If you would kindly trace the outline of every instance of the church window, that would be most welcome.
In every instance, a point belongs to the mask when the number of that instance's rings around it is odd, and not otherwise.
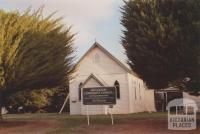
[[[114,84],[114,85],[116,89],[117,100],[118,99],[120,99],[120,85],[118,81],[116,80]]]
[[[140,101],[141,99],[141,87],[139,82],[139,89]]]
[[[79,84],[79,90],[78,88],[79,92],[79,101],[81,101],[81,94],[82,82]]]
[[[135,100],[137,100],[137,93],[136,82],[134,82],[135,95]]]

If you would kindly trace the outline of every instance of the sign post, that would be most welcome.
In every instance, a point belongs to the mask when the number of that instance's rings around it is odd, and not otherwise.
[[[113,125],[114,124],[113,119],[112,111],[113,105],[109,105],[111,118],[112,124]]]
[[[89,116],[88,105],[87,106],[87,115],[88,127],[90,123],[89,120]]]
[[[89,88],[83,88],[83,104],[87,106],[87,117],[88,125],[90,124],[89,119],[89,112],[88,105],[109,105],[111,118],[112,124],[112,125],[114,124],[113,121],[112,108],[115,103],[116,105],[116,91],[115,87],[91,87]]]

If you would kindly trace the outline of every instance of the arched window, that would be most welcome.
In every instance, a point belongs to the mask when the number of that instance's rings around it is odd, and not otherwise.
[[[135,95],[135,100],[137,100],[137,93],[136,82],[134,82]]]
[[[118,81],[116,80],[114,84],[115,88],[116,86],[116,91],[117,99],[120,99],[120,86]]]
[[[141,89],[140,82],[139,84],[139,88],[140,100],[142,99],[141,94],[142,94]]]
[[[79,84],[79,101],[81,101],[81,94],[82,82]]]

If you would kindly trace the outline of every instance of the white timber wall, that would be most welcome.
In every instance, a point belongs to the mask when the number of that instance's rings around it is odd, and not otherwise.
[[[117,103],[113,108],[112,112],[114,113],[121,114],[129,113],[129,104],[128,89],[127,72],[114,61],[108,56],[98,48],[96,47],[86,55],[82,61],[80,62],[76,72],[76,76],[74,80],[70,84],[70,102],[70,106],[71,114],[77,114],[77,113],[81,114],[85,114],[85,112],[82,113],[79,107],[81,107],[81,103],[77,101],[76,103],[72,103],[72,99],[78,100],[78,87],[80,83],[85,81],[91,74],[92,73],[96,75],[108,84],[105,86],[114,86],[115,79],[119,82],[120,86],[120,99],[117,99]],[[105,111],[107,111],[106,107],[105,106]],[[101,113],[105,115],[105,112]]]
[[[80,82],[79,81],[78,79],[73,79],[75,80],[71,81],[69,88],[70,100],[70,114],[72,115],[76,115],[81,114],[81,102],[79,100],[79,96],[78,96],[79,94],[78,89],[79,87],[78,86],[80,85],[76,84]]]
[[[145,91],[145,100],[144,98],[145,103],[144,104],[146,111],[151,112],[156,112],[155,103],[154,94],[154,90],[150,89],[146,90]]]
[[[79,101],[79,84],[84,82],[91,74],[93,74],[106,84],[103,86],[114,86],[114,82],[117,80],[119,82],[120,86],[120,99],[117,99],[117,104],[113,106],[112,113],[115,114],[125,114],[129,113],[142,112],[146,110],[147,110],[146,107],[145,103],[149,103],[146,105],[155,105],[153,104],[149,104],[153,101],[149,101],[152,96],[154,100],[154,95],[150,94],[151,95],[145,94],[146,91],[143,84],[143,81],[137,77],[130,74],[123,68],[111,58],[100,49],[98,47],[94,47],[79,63],[79,65],[76,71],[74,79],[70,83],[70,114],[81,114],[85,115],[86,113],[86,106],[82,105],[82,101],[83,100]],[[92,114],[107,114],[107,106],[89,106],[89,113]],[[85,87],[89,87],[100,86],[98,82],[94,79],[90,79],[84,86]],[[147,97],[149,102],[146,102],[145,96],[149,96]]]
[[[134,113],[147,111],[149,112],[156,111],[155,109],[154,94],[154,90],[147,89],[144,84],[143,80],[139,79],[139,78],[134,76],[130,74],[128,74],[129,82],[129,91],[130,105],[131,113]]]
[[[115,104],[112,110],[112,113],[115,114],[123,114],[131,112],[129,110],[129,99],[128,95],[129,97],[128,86],[127,75],[125,74],[115,74],[113,75],[99,75],[102,79],[106,81],[106,83],[110,86],[114,86],[114,82],[117,80],[119,82],[120,86],[120,98],[116,100],[116,106]]]
[[[144,94],[145,89],[143,83],[144,82],[140,79],[130,74],[128,74],[129,80],[129,89],[130,95],[129,93],[130,103],[131,111],[132,113],[141,112],[145,111],[144,102],[145,95]]]
[[[108,86],[114,86],[115,79],[116,80],[119,82],[120,86],[120,99],[117,99],[117,103],[118,104],[114,105],[112,112],[115,114],[116,113],[121,114],[125,113],[129,113],[129,101],[127,95],[128,97],[128,88],[127,75],[126,77],[127,72],[114,61],[107,55],[97,47],[90,51],[87,55],[81,62],[80,65],[81,65],[78,72],[80,72],[80,77],[86,75],[88,76],[92,73],[98,76],[108,84]]]

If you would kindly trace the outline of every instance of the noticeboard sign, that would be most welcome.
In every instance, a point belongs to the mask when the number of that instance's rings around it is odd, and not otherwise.
[[[116,104],[116,91],[115,87],[92,87],[88,88],[83,88],[83,104],[86,105],[111,105]]]

